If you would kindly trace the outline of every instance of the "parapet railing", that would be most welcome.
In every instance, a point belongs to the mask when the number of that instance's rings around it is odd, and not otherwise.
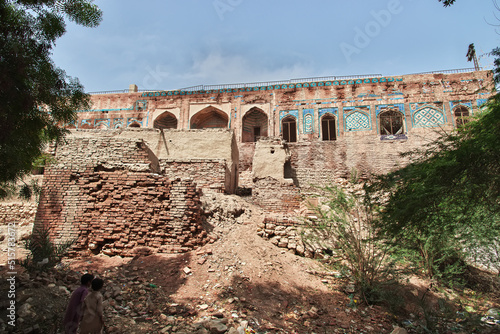
[[[331,76],[319,77],[301,78],[277,81],[256,82],[246,83],[225,84],[205,85],[198,85],[177,89],[177,91],[202,91],[239,88],[257,87],[277,85],[297,83],[343,80],[360,79],[382,77],[382,74],[365,74],[363,75]],[[425,72],[406,74],[405,75],[441,74],[467,73],[476,71],[476,68],[465,68],[459,69],[444,70]],[[123,89],[121,90],[114,90],[106,91],[90,92],[87,94],[102,94],[125,93],[129,93],[130,89]],[[148,92],[165,91],[161,89],[156,90],[150,89],[140,89],[136,92]],[[482,71],[482,68],[478,69]]]
[[[287,84],[307,82],[333,81],[338,80],[361,79],[365,78],[369,78],[382,77],[382,74],[366,74],[364,75],[333,76],[321,77],[301,78],[285,80],[277,81],[256,82],[246,83],[225,84],[207,85],[200,85],[183,88],[178,90],[183,91],[193,91],[212,90],[229,89],[240,88],[257,87],[278,85]]]
[[[482,70],[482,68],[480,68],[477,70],[474,68],[462,68],[464,69],[459,69],[443,70],[437,71],[423,72],[407,74],[405,75],[414,75],[433,74],[446,74],[465,73],[473,72],[475,71]]]

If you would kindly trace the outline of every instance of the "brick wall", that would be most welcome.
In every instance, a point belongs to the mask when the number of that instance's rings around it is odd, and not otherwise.
[[[204,192],[218,192],[223,193],[225,190],[225,185],[224,181],[226,176],[226,160],[204,159],[191,159],[187,161],[169,160],[160,160],[160,166],[164,175],[171,178],[180,177],[192,177],[196,183],[197,187],[202,188]]]
[[[199,191],[192,179],[167,176],[160,171],[159,162],[142,140],[121,138],[73,138],[69,137],[66,144],[59,145],[56,151],[57,162],[46,169],[34,227],[46,226],[50,228],[54,241],[58,243],[68,240],[74,240],[72,254],[101,251],[107,254],[132,255],[139,249],[156,252],[178,253],[187,251],[205,243],[207,234],[201,227]],[[212,180],[211,187],[223,190],[224,180],[224,160],[206,162],[202,159],[185,163],[171,163],[171,168],[180,170],[188,167],[189,171],[203,175],[211,169],[213,180],[207,173],[206,180]]]
[[[362,177],[378,174],[382,174],[407,164],[408,158],[401,157],[401,153],[415,150],[422,147],[436,137],[437,133],[428,132],[425,136],[409,136],[406,140],[381,141],[379,136],[352,136],[340,139],[336,141],[287,143],[291,157],[290,162],[291,168],[285,171],[293,180],[296,185],[305,191],[310,190],[312,186],[323,186],[334,182],[336,178],[349,178],[354,170]]]
[[[46,171],[43,189],[36,218],[36,226],[44,225],[50,228],[55,241],[76,240],[73,247],[73,254],[84,252],[90,249],[95,252],[102,251],[107,254],[134,255],[133,248],[139,246],[147,247],[155,252],[175,253],[188,251],[205,242],[206,232],[201,228],[199,194],[190,179],[177,179],[172,181],[161,175],[144,172],[134,172],[125,170],[97,171],[90,167],[83,172],[52,168]]]
[[[292,212],[298,209],[300,205],[300,197],[299,188],[290,183],[283,183],[271,177],[260,179],[254,181],[252,192],[252,199],[254,203],[271,212],[286,213]]]

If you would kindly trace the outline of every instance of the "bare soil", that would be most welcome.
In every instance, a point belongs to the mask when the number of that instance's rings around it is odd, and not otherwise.
[[[257,235],[257,226],[264,214],[257,208],[248,203],[243,219],[232,220],[227,218],[209,221],[211,233],[218,236],[218,240],[189,253],[175,255],[159,254],[126,258],[101,255],[65,260],[52,271],[39,274],[24,273],[20,267],[17,276],[17,322],[15,328],[7,325],[6,300],[8,285],[3,278],[1,284],[0,330],[15,333],[61,333],[61,323],[70,292],[77,288],[80,274],[88,272],[104,278],[105,314],[108,333],[209,333],[201,324],[210,319],[218,319],[233,330],[244,325],[249,333],[391,333],[395,326],[403,326],[411,333],[423,333],[433,325],[436,333],[498,333],[498,327],[486,325],[477,319],[489,308],[497,306],[497,295],[489,290],[485,292],[469,289],[463,293],[431,287],[431,282],[415,277],[401,285],[392,287],[393,299],[369,307],[357,294],[350,291],[349,280],[317,260],[300,257],[275,246]],[[477,277],[484,275],[485,282],[492,278],[486,274],[476,273]],[[3,267],[2,277],[6,277],[7,268]]]

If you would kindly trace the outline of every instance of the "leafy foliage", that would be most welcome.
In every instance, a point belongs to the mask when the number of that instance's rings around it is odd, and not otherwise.
[[[15,180],[31,170],[33,160],[40,155],[45,143],[59,139],[65,134],[65,130],[59,125],[68,123],[75,119],[75,110],[89,108],[89,97],[84,93],[82,85],[77,80],[67,76],[63,70],[56,67],[51,58],[51,50],[57,38],[65,33],[65,18],[85,26],[94,27],[100,23],[102,12],[89,0],[2,0],[0,4],[0,41],[0,114],[0,184]]]
[[[42,271],[53,267],[60,262],[63,256],[67,254],[68,251],[73,244],[75,240],[69,240],[60,244],[54,244],[51,240],[50,233],[50,229],[44,226],[42,226],[35,229],[29,239],[26,240],[24,247],[30,252],[25,259],[20,261],[21,266],[30,271]]]
[[[375,302],[379,297],[377,292],[381,283],[389,278],[394,273],[391,262],[387,259],[391,249],[386,243],[378,238],[377,232],[374,226],[375,200],[367,193],[363,196],[347,192],[338,187],[332,186],[322,188],[327,197],[324,204],[312,207],[317,217],[307,219],[308,226],[315,230],[325,231],[322,236],[335,240],[336,246],[335,252],[339,260],[338,264],[347,272],[359,291],[367,302]]]
[[[389,200],[382,215],[382,221],[378,226],[384,233],[397,239],[402,248],[413,251],[420,260],[420,265],[430,277],[452,276],[460,272],[459,268],[468,251],[474,249],[485,250],[484,245],[495,246],[500,232],[500,97],[496,96],[487,106],[488,110],[475,119],[451,133],[445,133],[436,141],[418,153],[408,153],[414,160],[408,166],[382,177],[377,186],[391,193]],[[485,259],[488,263],[499,259]],[[487,256],[488,252],[484,251],[482,255]]]
[[[443,2],[443,5],[446,7],[453,5],[455,2],[455,0],[439,0],[439,2]]]

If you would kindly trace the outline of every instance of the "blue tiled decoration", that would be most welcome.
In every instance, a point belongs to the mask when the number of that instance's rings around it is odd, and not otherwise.
[[[392,109],[397,110],[403,113],[404,115],[405,107],[404,109],[404,104],[385,104],[381,105],[377,105],[376,108],[376,113],[377,117],[382,111],[389,109]]]
[[[290,115],[291,116],[295,117],[296,121],[298,118],[298,110],[282,110],[284,111],[280,111],[279,116],[280,114],[280,122],[285,117]]]
[[[304,109],[303,111],[302,109],[303,125],[303,133],[305,134],[309,134],[314,132],[314,121],[313,123],[314,115],[314,109]]]
[[[110,119],[95,119],[94,122],[94,128],[96,128],[100,126],[101,125],[105,125],[108,130],[110,127]]]
[[[319,109],[318,114],[318,126],[321,127],[321,118],[326,115],[329,114],[332,116],[334,116],[336,120],[335,129],[336,127],[337,136],[339,136],[339,125],[338,112],[338,108],[334,107],[336,108],[323,108]],[[320,127],[319,131],[321,135],[322,132],[322,129]]]
[[[357,131],[362,131],[371,130],[371,121],[370,117],[369,112],[363,111],[359,109],[355,109],[355,107],[346,107],[342,110],[344,110],[344,124],[346,132]]]
[[[113,127],[114,129],[123,128],[123,122],[124,122],[123,118],[114,118],[113,121]]]
[[[127,127],[128,127],[133,123],[137,123],[141,125],[142,128],[143,126],[143,121],[142,119],[134,118],[130,117],[132,118],[127,118]]]
[[[279,127],[280,134],[281,133],[281,129],[282,123],[283,118],[290,116],[294,117],[296,122],[298,123],[298,110],[283,110],[285,111],[280,111],[279,114],[280,120],[279,125],[280,129]],[[297,133],[298,131],[298,125],[297,128]]]
[[[464,106],[468,108],[471,115],[473,114],[472,103],[472,101],[451,101],[449,102],[451,114],[454,115],[454,108],[461,105]]]
[[[337,117],[338,112],[338,108],[322,108],[320,109],[319,110],[319,118],[320,120],[322,116],[328,113],[330,113],[334,116]]]
[[[412,113],[412,126],[415,128],[420,128],[437,127],[441,125],[446,123],[446,118],[444,112],[432,106],[425,106]]]
[[[85,125],[89,125],[91,128],[93,125],[93,120],[91,119],[84,119],[81,121],[81,125],[79,126],[83,127]]]
[[[489,100],[487,99],[478,99],[477,102],[477,107],[481,110],[483,110],[485,106],[485,103]]]

